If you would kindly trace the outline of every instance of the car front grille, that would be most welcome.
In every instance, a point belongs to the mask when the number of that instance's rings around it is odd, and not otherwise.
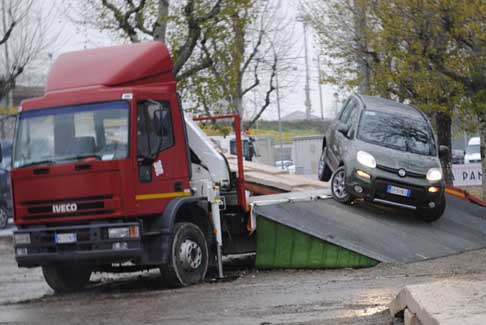
[[[377,165],[376,167],[381,170],[385,171],[398,175],[398,172],[400,169],[390,167],[382,165]],[[425,179],[427,175],[419,173],[411,172],[405,169],[404,169],[406,172],[406,176],[414,178]]]

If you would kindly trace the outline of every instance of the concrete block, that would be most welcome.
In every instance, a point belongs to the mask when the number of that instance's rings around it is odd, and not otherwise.
[[[445,280],[435,282],[408,286],[401,290],[394,300],[389,305],[390,313],[394,316],[401,311],[407,309],[424,325],[451,325],[455,324],[468,325],[475,325],[486,324],[486,281],[460,280]]]

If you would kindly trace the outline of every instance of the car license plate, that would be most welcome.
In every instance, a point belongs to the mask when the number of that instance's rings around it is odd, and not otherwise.
[[[410,197],[411,193],[411,190],[390,185],[388,185],[387,188],[387,192],[391,194],[407,197]]]
[[[55,243],[61,244],[70,243],[74,243],[78,240],[77,239],[76,233],[58,233],[60,234],[55,234]]]

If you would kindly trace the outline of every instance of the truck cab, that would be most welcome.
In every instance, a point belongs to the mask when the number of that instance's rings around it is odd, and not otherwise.
[[[225,170],[228,180],[209,182],[206,189],[202,190],[191,185],[193,165],[201,161],[189,146],[186,124],[177,94],[169,52],[163,43],[153,42],[68,53],[60,56],[53,65],[49,74],[44,97],[23,101],[17,117],[11,176],[14,207],[14,221],[18,229],[14,234],[16,259],[20,267],[42,267],[46,281],[57,292],[78,290],[88,283],[91,272],[99,270],[110,270],[116,265],[129,264],[132,269],[159,267],[166,282],[174,286],[190,285],[204,279],[213,250],[215,239],[211,216],[218,205],[217,199],[222,183],[229,183],[229,170]]]

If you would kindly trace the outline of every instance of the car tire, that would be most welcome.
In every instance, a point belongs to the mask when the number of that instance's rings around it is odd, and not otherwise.
[[[0,229],[4,229],[7,227],[8,223],[9,216],[8,215],[7,209],[3,206],[1,206],[0,209]]]
[[[436,207],[432,209],[428,208],[422,208],[418,209],[417,213],[419,218],[426,222],[433,222],[439,219],[440,219],[444,212],[446,207],[446,203],[445,196],[442,196],[442,197],[436,206]]]
[[[346,178],[345,172],[345,168],[346,167],[342,166],[335,170],[332,176],[331,181],[331,190],[333,198],[337,201],[344,204],[348,204],[352,202],[353,197],[346,189],[345,177]]]
[[[51,264],[42,266],[42,271],[47,284],[57,293],[69,293],[79,291],[86,287],[88,285],[92,271],[89,266],[75,264],[71,265],[61,264]]]
[[[318,172],[318,177],[320,181],[325,181],[325,182],[329,181],[332,175],[332,171],[331,170],[325,161],[326,156],[327,152],[327,147],[324,147],[322,151],[321,156],[319,161]]]
[[[160,267],[163,282],[168,286],[174,288],[187,286],[198,283],[204,280],[208,269],[208,248],[206,239],[199,227],[192,223],[183,222],[175,224],[170,250],[169,263]]]

